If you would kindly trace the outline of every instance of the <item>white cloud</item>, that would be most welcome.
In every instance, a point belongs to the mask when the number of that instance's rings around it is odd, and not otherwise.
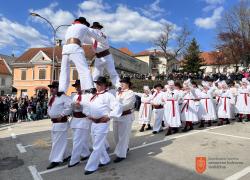
[[[213,10],[217,8],[219,6],[225,2],[225,0],[204,0],[207,4],[208,5],[204,8],[203,9],[204,12],[208,12]]]
[[[161,16],[166,13],[165,9],[160,7],[160,0],[155,0],[152,4],[148,5],[144,5],[144,8],[140,8],[140,10],[143,14],[144,15],[147,17],[152,18],[156,18]]]
[[[207,2],[205,3],[212,4],[220,4],[224,3],[225,0],[204,0]]]
[[[134,10],[128,8],[127,6],[120,4],[118,6],[115,10],[111,12],[109,6],[105,5],[102,0],[87,0],[80,4],[79,5],[79,10],[78,15],[86,17],[90,22],[97,21],[104,25],[104,29],[107,34],[113,42],[131,42],[135,41],[140,42],[146,42],[151,41],[157,37],[160,33],[164,23],[169,22],[163,19],[156,21],[142,15],[138,12]],[[154,4],[153,8],[157,8],[157,0],[155,6]],[[94,9],[90,9],[90,7],[97,7]]]
[[[211,29],[215,28],[217,23],[220,21],[222,13],[224,9],[222,6],[220,7],[219,7],[215,9],[214,9],[213,13],[211,17],[201,18],[199,18],[195,19],[195,25],[201,28],[207,29]]]
[[[49,43],[48,38],[40,33],[35,29],[29,26],[25,26],[20,24],[16,22],[13,22],[8,19],[4,17],[1,17],[0,20],[0,31],[1,37],[0,44],[0,48],[3,47],[10,46],[14,46],[18,47],[17,41],[20,41],[25,43],[29,46],[31,47],[44,46],[49,45]],[[25,46],[23,44],[19,47],[23,46],[21,47]]]

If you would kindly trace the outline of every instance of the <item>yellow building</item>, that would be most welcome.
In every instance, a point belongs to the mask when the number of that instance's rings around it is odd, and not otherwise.
[[[49,90],[48,86],[52,80],[52,70],[53,48],[32,48],[24,52],[21,56],[17,58],[13,64],[13,85],[17,90],[17,97],[22,96],[28,95],[30,97],[38,94],[38,92],[49,95]],[[144,62],[128,55],[115,48],[111,47],[110,51],[115,61],[115,65],[118,72],[140,73],[143,74],[147,73],[148,65]],[[55,49],[55,80],[59,80],[58,79],[60,72],[60,66],[62,55],[62,47],[58,45]],[[78,77],[77,71],[74,65],[72,63],[70,70],[70,85],[67,94],[69,95],[76,90],[71,86],[75,81]],[[91,49],[91,46],[84,46],[83,48],[89,65],[93,64],[94,53]]]

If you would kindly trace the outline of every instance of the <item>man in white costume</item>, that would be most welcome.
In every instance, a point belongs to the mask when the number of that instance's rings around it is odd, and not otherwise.
[[[178,129],[181,125],[180,116],[180,112],[179,101],[181,97],[180,98],[180,93],[175,89],[175,85],[173,80],[169,80],[171,81],[168,81],[168,86],[167,90],[163,93],[162,97],[162,101],[164,102],[164,118],[169,127],[167,133],[164,135],[170,135],[173,133],[177,133],[178,131]]]
[[[67,116],[71,114],[72,110],[71,105],[72,102],[70,97],[65,95],[63,95],[59,97],[57,96],[58,88],[58,82],[54,81],[51,85],[47,85],[50,89],[52,97],[49,99],[48,108],[48,114],[51,119],[52,123],[51,135],[52,137],[52,146],[49,158],[50,164],[47,168],[47,169],[51,169],[57,166],[62,162],[64,162],[69,159],[69,157],[65,159],[65,154],[67,146],[67,138],[68,122],[68,118]]]
[[[105,39],[101,36],[93,29],[88,27],[90,25],[89,24],[84,17],[80,17],[80,18],[75,20],[73,24],[67,29],[65,37],[66,44],[63,47],[62,54],[61,71],[59,81],[59,91],[58,95],[60,95],[66,92],[68,88],[70,79],[70,64],[71,60],[75,65],[81,82],[81,89],[84,90],[89,90],[93,88],[93,84],[92,79],[85,56],[82,46],[83,43],[88,42],[90,38],[94,38],[97,41],[101,42],[105,42]]]
[[[117,163],[123,160],[127,157],[127,153],[129,146],[129,142],[132,126],[133,121],[134,119],[134,115],[133,111],[135,103],[135,93],[130,89],[132,84],[129,77],[126,77],[120,80],[121,86],[121,91],[117,92],[116,97],[117,101],[119,101],[122,106],[122,112],[123,110],[121,117],[113,119],[113,127],[114,137],[116,145],[114,153],[115,153],[116,157],[115,161],[113,162]]]
[[[152,128],[150,124],[152,112],[152,107],[151,103],[152,95],[149,87],[148,86],[144,86],[143,89],[144,89],[144,93],[141,96],[141,103],[139,111],[139,121],[142,125],[140,132],[143,132],[146,125],[147,125],[146,131],[147,130],[151,130]]]
[[[115,69],[115,66],[113,58],[109,51],[109,45],[107,36],[100,30],[104,27],[98,22],[94,22],[91,28],[95,29],[96,33],[100,36],[102,36],[105,40],[101,42],[96,41],[98,40],[93,39],[93,50],[95,51],[96,55],[95,61],[93,75],[92,73],[93,79],[94,80],[96,80],[99,76],[103,76],[104,70],[105,70],[108,72],[113,85],[115,85],[117,89],[118,88],[120,87],[120,79],[118,74]]]
[[[151,133],[156,134],[160,132],[163,131],[162,128],[163,115],[164,111],[163,106],[164,103],[162,101],[162,93],[163,86],[160,84],[156,84],[154,87],[155,91],[152,96],[153,96],[151,102],[152,105],[154,109],[153,110],[153,117],[154,119],[153,132]]]
[[[90,120],[92,120],[91,128],[91,132],[93,144],[93,150],[91,154],[85,167],[85,175],[89,175],[96,171],[99,167],[107,165],[110,161],[110,158],[107,152],[105,145],[106,138],[109,131],[109,122],[111,118],[116,118],[120,117],[122,113],[122,109],[120,104],[115,98],[115,96],[108,92],[107,88],[109,83],[105,77],[100,76],[95,82],[96,84],[96,88],[97,92],[89,97],[89,98],[82,102],[83,109],[83,113],[87,115]]]
[[[85,160],[89,157],[90,153],[89,147],[90,129],[91,121],[87,118],[85,114],[83,114],[83,109],[81,103],[87,99],[90,95],[89,93],[85,94],[81,91],[80,80],[76,80],[74,84],[71,85],[76,88],[77,94],[73,97],[72,108],[72,118],[70,122],[70,128],[72,129],[73,133],[73,145],[71,157],[68,167],[72,167],[78,164],[79,164],[80,160]]]

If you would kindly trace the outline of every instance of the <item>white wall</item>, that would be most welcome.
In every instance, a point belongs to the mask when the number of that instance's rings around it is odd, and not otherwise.
[[[10,75],[0,75],[0,93],[1,95],[1,91],[4,91],[4,94],[11,94],[12,92],[12,76]],[[1,82],[2,84],[2,79],[5,79],[5,85],[2,85]]]
[[[224,73],[230,73],[235,72],[235,65],[220,65],[220,67],[216,65],[211,65],[207,66],[202,66],[201,69],[205,69],[204,73],[219,73],[217,72]],[[244,69],[246,67],[244,67],[240,65],[239,64],[239,69],[240,71]]]

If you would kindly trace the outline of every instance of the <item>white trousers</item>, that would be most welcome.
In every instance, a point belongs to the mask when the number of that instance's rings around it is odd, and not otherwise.
[[[80,161],[80,157],[88,157],[90,155],[89,144],[89,133],[90,135],[89,129],[87,129],[73,128],[73,145],[70,162],[70,165],[72,165]]]
[[[89,171],[93,171],[97,170],[100,163],[102,164],[106,164],[110,162],[110,158],[106,150],[105,143],[107,134],[105,133],[101,133],[99,134],[92,134],[93,148],[93,150],[91,154],[85,167],[85,170]]]
[[[50,153],[49,160],[51,162],[63,162],[64,157],[65,159],[65,154],[67,146],[67,131],[51,131],[52,141],[52,148]]]
[[[116,147],[114,153],[115,153],[117,157],[124,158],[126,158],[127,154],[127,150],[129,146],[129,142],[132,126],[132,118],[128,118],[123,121],[113,121],[113,128],[114,138],[116,145]],[[132,115],[128,115],[126,116],[130,116]]]
[[[110,53],[110,55],[100,58],[96,58],[95,61],[93,75],[93,80],[98,80],[96,79],[100,76],[103,76],[104,70],[105,68],[109,74],[112,84],[116,86],[116,87],[120,87],[120,79],[118,74],[115,69],[114,61],[112,56]]]
[[[59,81],[59,92],[66,92],[68,88],[70,81],[70,63],[72,60],[75,65],[78,72],[78,76],[80,80],[82,90],[93,88],[93,83],[90,71],[87,64],[86,59],[83,53],[76,53],[72,54],[63,54],[62,59],[61,65],[61,69]]]
[[[155,131],[159,132],[161,128],[162,124],[163,117],[164,113],[164,109],[153,109],[153,114],[154,120],[153,131]]]

